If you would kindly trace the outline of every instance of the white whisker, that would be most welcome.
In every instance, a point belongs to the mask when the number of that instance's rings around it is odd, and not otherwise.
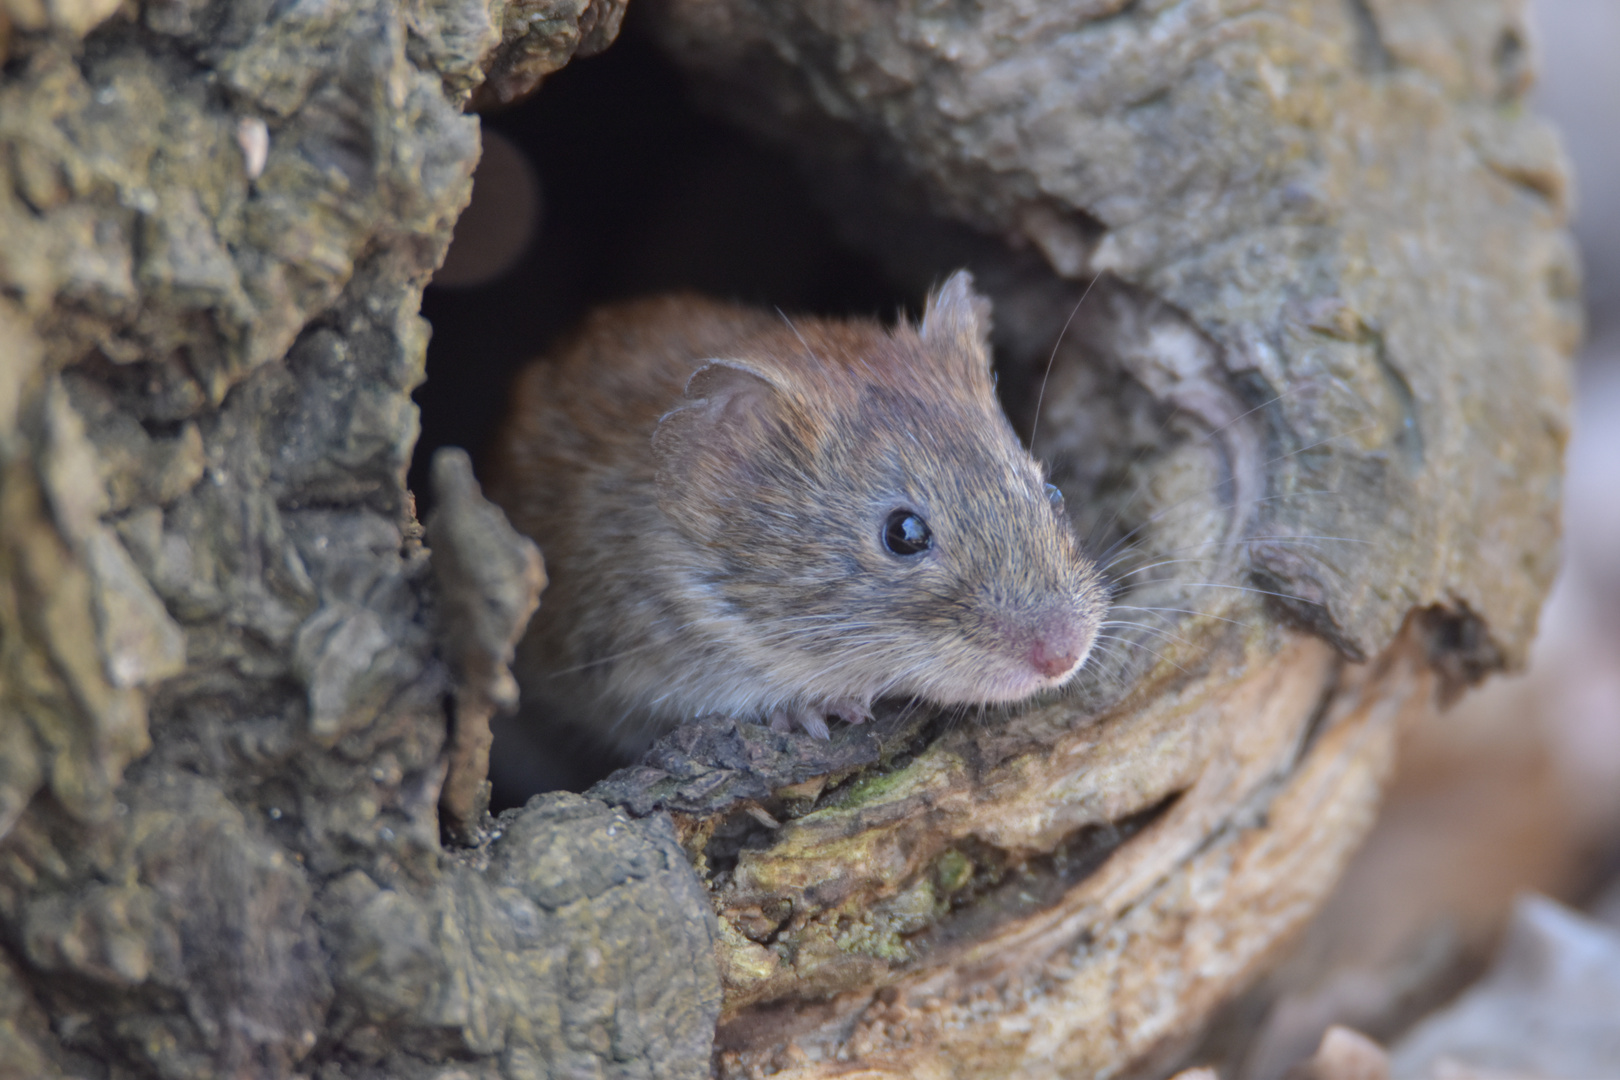
[[[1228,584],[1211,582],[1188,582],[1183,584],[1189,587],[1223,588],[1261,595],[1266,595],[1308,604],[1319,607],[1325,607],[1322,603],[1305,597],[1274,591]]]
[[[1146,607],[1116,604],[1111,606],[1110,610],[1118,610],[1152,612],[1166,612],[1208,618],[1238,626],[1248,626],[1245,622],[1199,610],[1169,607]]]
[[[1029,442],[1033,446],[1038,432],[1041,409],[1044,399],[1044,393],[1048,383],[1057,352],[1069,328],[1088,295],[1101,276],[1100,270],[1093,277],[1082,292],[1054,342],[1043,376],[1034,411]]]

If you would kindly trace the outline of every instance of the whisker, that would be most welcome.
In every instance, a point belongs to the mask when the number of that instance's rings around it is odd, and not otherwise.
[[[1321,602],[1300,596],[1279,592],[1243,586],[1211,582],[1186,582],[1181,584],[1191,587],[1221,588],[1281,598],[1326,608]]]
[[[1308,445],[1297,448],[1287,453],[1262,462],[1262,466],[1274,464],[1305,453],[1324,445],[1375,428],[1376,423],[1368,423],[1360,427],[1328,436]]]
[[[1241,538],[1236,543],[1261,542],[1297,543],[1315,548],[1315,542],[1337,542],[1363,544],[1369,546],[1377,546],[1376,542],[1360,538],[1318,535],[1279,535],[1254,536]],[[1156,554],[1171,555],[1193,551],[1226,543],[1221,540],[1210,540],[1199,543],[1165,550]],[[1166,560],[1133,570],[1131,573],[1138,573],[1161,566],[1183,562],[1212,561],[1204,560],[1173,559]],[[1105,573],[1134,552],[1126,551],[1116,556],[1110,561],[1099,566]]]
[[[1352,430],[1335,434],[1260,463],[1262,468],[1297,456],[1324,445],[1369,429],[1375,425],[1369,424]],[[1240,420],[1289,396],[1298,388],[1278,395],[1194,439],[1194,445],[1208,441]],[[1153,477],[1143,479],[1102,525],[1095,528],[1094,532],[1107,531],[1146,489]],[[1200,496],[1201,492],[1179,500],[1149,518],[1115,542],[1115,546],[1128,539],[1143,528]],[[1251,501],[1254,505],[1296,497],[1303,494],[1337,494],[1337,491],[1318,490],[1314,492],[1296,492],[1262,497]],[[1232,511],[1241,504],[1235,501],[1213,508],[1222,511]],[[1144,447],[1131,462],[1136,465],[1150,448]],[[1169,421],[1169,417],[1160,426],[1161,431]]]
[[[1115,643],[1129,645],[1145,651],[1163,663],[1167,663],[1186,674],[1186,669],[1166,657],[1161,653],[1144,644],[1119,635],[1110,635],[1106,639]],[[1104,638],[1100,634],[1098,638]]]
[[[1186,645],[1190,647],[1192,643],[1184,638],[1141,622],[1118,620],[1110,620],[1100,625],[1106,627],[1133,629],[1152,634],[1164,640]]]
[[[1182,558],[1163,560],[1119,574],[1114,575],[1115,580],[1123,580],[1135,575],[1166,566],[1203,563],[1211,560],[1205,559],[1192,559]]]
[[[1107,559],[1114,551],[1127,542],[1137,533],[1179,510],[1184,508],[1203,493],[1196,493],[1183,498],[1153,514],[1117,540],[1096,557],[1100,560]],[[1255,505],[1310,495],[1338,495],[1337,489],[1315,489],[1309,491],[1286,493],[1259,498],[1253,501]],[[1210,508],[1218,513],[1237,509],[1237,502],[1219,504]],[[1251,537],[1229,541],[1233,545],[1257,538]],[[1227,541],[1217,539],[1205,542],[1210,545],[1229,543]],[[1351,538],[1336,538],[1348,541],[1370,543],[1369,541],[1355,541]],[[1111,521],[1119,516],[1117,511]]]
[[[1208,618],[1238,626],[1245,626],[1250,625],[1243,621],[1220,616],[1207,612],[1191,609],[1168,607],[1147,607],[1115,604],[1110,606],[1110,610],[1117,610],[1151,612],[1167,612]]]
[[[1132,548],[1126,545],[1133,536],[1197,499],[1197,495],[1187,495],[1186,499],[1179,499],[1148,518],[1097,555],[1101,570],[1107,570],[1132,552]],[[1279,541],[1283,539],[1297,539],[1283,536],[1245,536],[1231,541],[1220,539],[1210,539],[1194,546],[1180,547],[1156,553],[1166,555],[1181,551],[1196,551],[1197,547],[1207,547],[1243,544],[1261,539],[1268,541]],[[1337,495],[1336,489],[1319,489],[1319,491],[1301,491],[1275,495],[1270,495],[1254,500],[1256,505],[1288,499],[1300,499],[1309,495]],[[1333,539],[1351,544],[1370,544],[1374,542],[1347,536],[1302,536],[1298,539]],[[1212,508],[1218,512],[1236,509],[1236,504],[1222,504]],[[1124,551],[1118,551],[1124,545]]]
[[[798,329],[792,319],[779,307],[775,307],[776,312],[805,349],[808,358],[814,363],[820,363],[813,350]]]
[[[1088,295],[1103,273],[1099,270],[1087,285],[1071,311],[1053,345],[1038,393],[1031,428],[1029,443],[1033,446],[1038,430],[1042,404],[1056,355],[1069,328]]]
[[[1299,388],[1294,387],[1235,416],[1223,423],[1210,429],[1192,441],[1194,446],[1209,442],[1246,418],[1283,400],[1292,394],[1298,392]],[[1102,526],[1105,531],[1113,525],[1129,506],[1133,504],[1146,488],[1152,477],[1143,479],[1126,499]],[[1170,422],[1181,410],[1172,408],[1158,426],[1160,435],[1166,430]],[[1134,456],[1126,470],[1139,464],[1152,447],[1145,446]]]
[[[1151,640],[1157,640],[1161,643],[1168,645],[1190,646],[1188,642],[1170,635],[1154,633],[1152,628],[1136,624],[1117,624],[1128,630],[1132,630],[1152,635]],[[1136,636],[1128,634],[1121,634],[1117,640],[1140,643],[1141,639]],[[1169,660],[1161,655],[1161,659]]]

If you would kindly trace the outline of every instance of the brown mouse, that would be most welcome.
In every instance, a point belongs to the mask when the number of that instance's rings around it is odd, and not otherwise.
[[[996,400],[987,340],[989,307],[963,270],[930,297],[921,324],[785,317],[683,294],[599,308],[554,355],[531,364],[517,380],[510,414],[494,445],[487,488],[517,526],[540,544],[551,584],[518,652],[524,705],[631,751],[683,720],[715,712],[826,736],[828,718],[865,721],[877,699],[915,699],[944,705],[1016,702],[1066,683],[1081,666],[1095,641],[1108,601],[1097,567],[1081,552],[1058,493],[1020,443]]]

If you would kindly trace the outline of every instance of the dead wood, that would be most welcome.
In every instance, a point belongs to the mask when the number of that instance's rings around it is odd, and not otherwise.
[[[1556,141],[1523,107],[1530,72],[1518,5],[1310,1],[955,5],[646,0],[651,29],[713,107],[799,156],[847,234],[914,290],[963,263],[994,293],[1004,389],[1086,532],[1126,550],[1118,641],[1074,695],[990,718],[894,713],[825,744],[720,720],[682,730],[586,797],[552,794],[493,822],[479,815],[483,725],[509,698],[503,659],[541,581],[531,555],[448,458],[426,544],[405,485],[427,329],[415,312],[463,204],[479,145],[472,96],[507,101],[617,32],[622,4],[372,0],[357,5],[9,0],[0,19],[0,1076],[834,1076],[1149,1075],[1314,911],[1372,818],[1399,726],[1450,688],[1522,659],[1556,562],[1556,511],[1577,295]]]

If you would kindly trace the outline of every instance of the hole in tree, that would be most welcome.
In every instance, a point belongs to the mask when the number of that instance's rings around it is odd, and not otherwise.
[[[691,107],[678,74],[630,24],[618,41],[600,56],[572,63],[521,105],[482,117],[488,149],[473,204],[464,216],[447,270],[425,293],[422,311],[434,328],[427,356],[427,381],[414,395],[421,411],[421,433],[408,479],[423,517],[432,509],[425,470],[436,448],[464,446],[478,459],[508,404],[507,386],[517,371],[598,303],[680,289],[792,312],[876,315],[886,320],[919,298],[894,286],[868,257],[846,248],[791,161]],[[520,804],[537,791],[585,788],[621,762],[589,746],[526,747],[508,724],[498,726],[492,768],[495,810]]]

